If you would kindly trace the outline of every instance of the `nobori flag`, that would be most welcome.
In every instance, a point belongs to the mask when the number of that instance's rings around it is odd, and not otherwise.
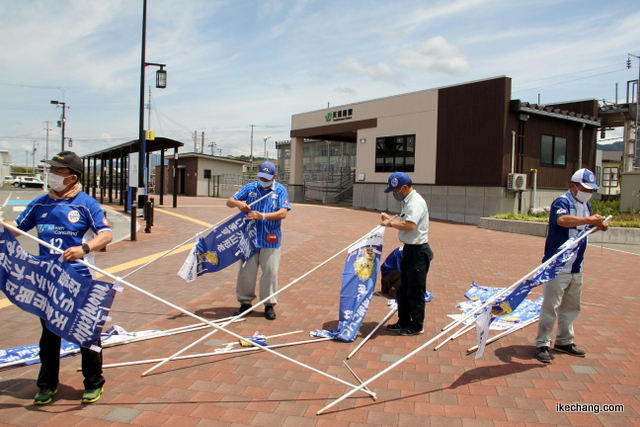
[[[98,281],[80,274],[67,262],[58,261],[59,256],[35,256],[27,252],[6,228],[1,227],[0,240],[0,288],[11,302],[20,308],[43,319],[50,331],[62,338],[79,346],[100,352],[99,339],[113,301],[117,287],[109,283]]]
[[[342,283],[340,299],[340,307],[338,331],[315,330],[311,335],[335,338],[344,342],[350,342],[355,339],[365,317],[374,291],[380,264],[385,228],[378,226],[356,244],[349,248],[342,275]]]
[[[584,236],[592,228],[588,226],[577,234],[565,242],[556,252],[554,260],[544,267],[541,266],[532,278],[523,282],[513,291],[508,295],[496,302],[492,308],[493,314],[498,316],[512,313],[518,306],[528,295],[533,288],[553,280],[566,264],[587,242]]]
[[[206,273],[219,271],[239,261],[245,262],[257,252],[256,238],[257,234],[255,221],[247,219],[247,212],[242,212],[216,228],[203,238],[200,238],[189,254],[178,274],[182,278],[189,282]]]

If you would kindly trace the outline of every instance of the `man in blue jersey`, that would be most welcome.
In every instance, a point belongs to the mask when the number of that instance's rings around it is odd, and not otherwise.
[[[585,357],[586,352],[575,345],[573,324],[580,312],[580,301],[583,282],[582,265],[588,239],[584,239],[578,251],[565,265],[554,280],[543,284],[543,301],[541,309],[536,340],[536,358],[543,363],[551,363],[550,347],[552,332],[557,319],[558,324],[554,346],[555,350],[577,357]],[[580,169],[574,173],[571,179],[570,188],[565,194],[555,199],[551,206],[548,230],[543,259],[543,263],[553,256],[561,245],[574,236],[587,225],[596,226],[599,230],[606,231],[608,227],[601,215],[592,215],[589,200],[594,192],[599,189],[595,182],[595,175],[589,169]]]
[[[265,161],[259,167],[257,176],[258,180],[246,185],[227,201],[227,207],[236,208],[243,212],[248,212],[247,218],[256,221],[258,252],[251,257],[245,264],[240,266],[237,281],[236,292],[240,308],[233,314],[236,316],[249,309],[253,300],[256,298],[255,289],[258,271],[258,266],[263,271],[260,280],[259,300],[264,300],[270,297],[265,303],[265,318],[273,321],[276,317],[274,307],[277,303],[277,298],[274,294],[277,290],[278,273],[280,261],[281,231],[281,223],[291,208],[286,187],[275,181],[277,170],[273,162]],[[254,202],[268,194],[269,196],[250,206]]]
[[[24,231],[36,228],[40,239],[64,251],[62,255],[64,261],[71,262],[74,269],[84,276],[92,275],[88,268],[74,261],[81,259],[93,265],[93,252],[105,247],[112,239],[111,228],[96,200],[81,190],[80,179],[84,170],[82,160],[74,152],[63,151],[45,162],[51,166],[48,178],[49,193],[33,200],[15,221],[15,226]],[[34,399],[34,404],[41,405],[50,403],[58,390],[61,338],[47,329],[41,318],[42,334],[39,342],[41,366],[37,382],[39,390]],[[102,354],[81,346],[82,364],[85,391],[82,398],[82,403],[92,403],[100,398],[105,381],[102,372]],[[58,253],[40,244],[39,250],[40,256]]]

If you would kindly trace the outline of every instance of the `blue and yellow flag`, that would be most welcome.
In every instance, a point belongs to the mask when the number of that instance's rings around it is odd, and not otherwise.
[[[315,330],[311,335],[334,338],[344,342],[353,342],[365,318],[374,290],[380,265],[380,261],[384,237],[384,227],[376,227],[375,229],[353,246],[349,248],[342,275],[342,284],[341,289],[338,331]]]
[[[206,273],[219,271],[239,261],[245,262],[257,252],[256,237],[257,236],[255,221],[247,219],[247,212],[242,212],[216,228],[204,237],[200,238],[189,254],[178,274],[182,278],[189,282]]]

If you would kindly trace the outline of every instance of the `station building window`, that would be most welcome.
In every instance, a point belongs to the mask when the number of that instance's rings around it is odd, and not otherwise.
[[[409,135],[378,137],[376,140],[376,157],[375,172],[414,172],[415,164],[415,134]]]
[[[540,159],[541,165],[550,166],[566,166],[566,155],[567,139],[563,137],[543,134],[541,137],[541,150]]]

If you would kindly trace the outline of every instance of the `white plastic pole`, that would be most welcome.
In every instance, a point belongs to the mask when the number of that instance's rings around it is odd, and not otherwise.
[[[225,355],[232,354],[255,351],[258,350],[258,347],[245,347],[243,348],[230,350],[218,349],[221,351],[181,356],[176,357],[175,360],[186,360],[221,355]],[[269,345],[268,348],[277,348],[293,346],[330,340],[334,338],[320,338],[316,339],[287,343]],[[126,366],[139,365],[149,363],[153,363],[164,360],[162,359],[148,359],[150,360],[145,360],[103,365],[103,368],[109,368]]]
[[[500,339],[529,325],[538,321],[539,319],[539,315],[533,318],[519,324],[502,332],[487,340],[486,345],[487,345]],[[476,345],[466,350],[468,354],[475,352],[479,347]]]
[[[272,297],[276,295],[295,284],[305,277],[326,264],[348,249],[367,237],[378,229],[384,227],[377,226],[368,233],[353,243],[338,252],[323,262],[288,284],[255,304],[245,311],[234,317],[233,319],[241,318],[254,310],[254,308],[267,301]],[[143,373],[142,377],[178,356],[187,350],[208,338],[216,332],[216,329],[207,334],[171,356]],[[227,325],[224,323],[223,327]]]
[[[151,264],[175,251],[200,235],[206,233],[222,224],[228,220],[238,215],[240,212],[234,212],[234,213],[219,221],[215,224],[209,227],[203,231],[170,249],[156,258],[146,263],[122,277],[122,279],[126,278],[130,276]],[[270,192],[248,205],[251,206],[265,198],[271,194]]]
[[[204,322],[217,330],[221,330],[241,340],[246,338],[228,330],[183,308],[158,297],[145,290],[118,278],[103,270],[78,258],[77,262],[102,274],[113,279],[120,284],[123,284],[166,305],[183,313],[189,316]],[[331,375],[316,369],[279,353],[265,346],[261,346],[250,341],[249,342],[252,346],[257,347],[300,366],[304,367],[339,382],[352,387],[356,386]],[[12,231],[15,231],[36,241],[40,244],[59,253],[65,252],[64,251],[21,230],[3,222],[3,225]],[[224,324],[226,325],[236,319],[233,319]],[[364,391],[368,394],[372,394],[371,393]]]
[[[393,308],[383,319],[361,342],[346,358],[347,360],[351,358],[373,335],[381,326],[382,325],[387,322],[390,317],[397,312],[397,308]]]
[[[328,405],[318,411],[317,415],[321,414],[326,410],[345,399],[402,363],[446,334],[450,329],[472,317],[483,310],[488,306],[491,305],[500,297],[513,289],[528,277],[538,271],[538,270],[547,266],[563,253],[570,249],[573,245],[571,245],[558,252],[543,264],[529,273],[509,287],[498,293],[477,308],[462,316],[448,329],[446,329],[434,337],[411,352],[406,356],[397,361],[357,387],[351,390],[339,398],[335,400]],[[574,245],[585,238],[591,233],[598,229],[594,227],[588,231],[582,236],[574,242]],[[603,222],[608,221],[612,216],[608,216]]]

